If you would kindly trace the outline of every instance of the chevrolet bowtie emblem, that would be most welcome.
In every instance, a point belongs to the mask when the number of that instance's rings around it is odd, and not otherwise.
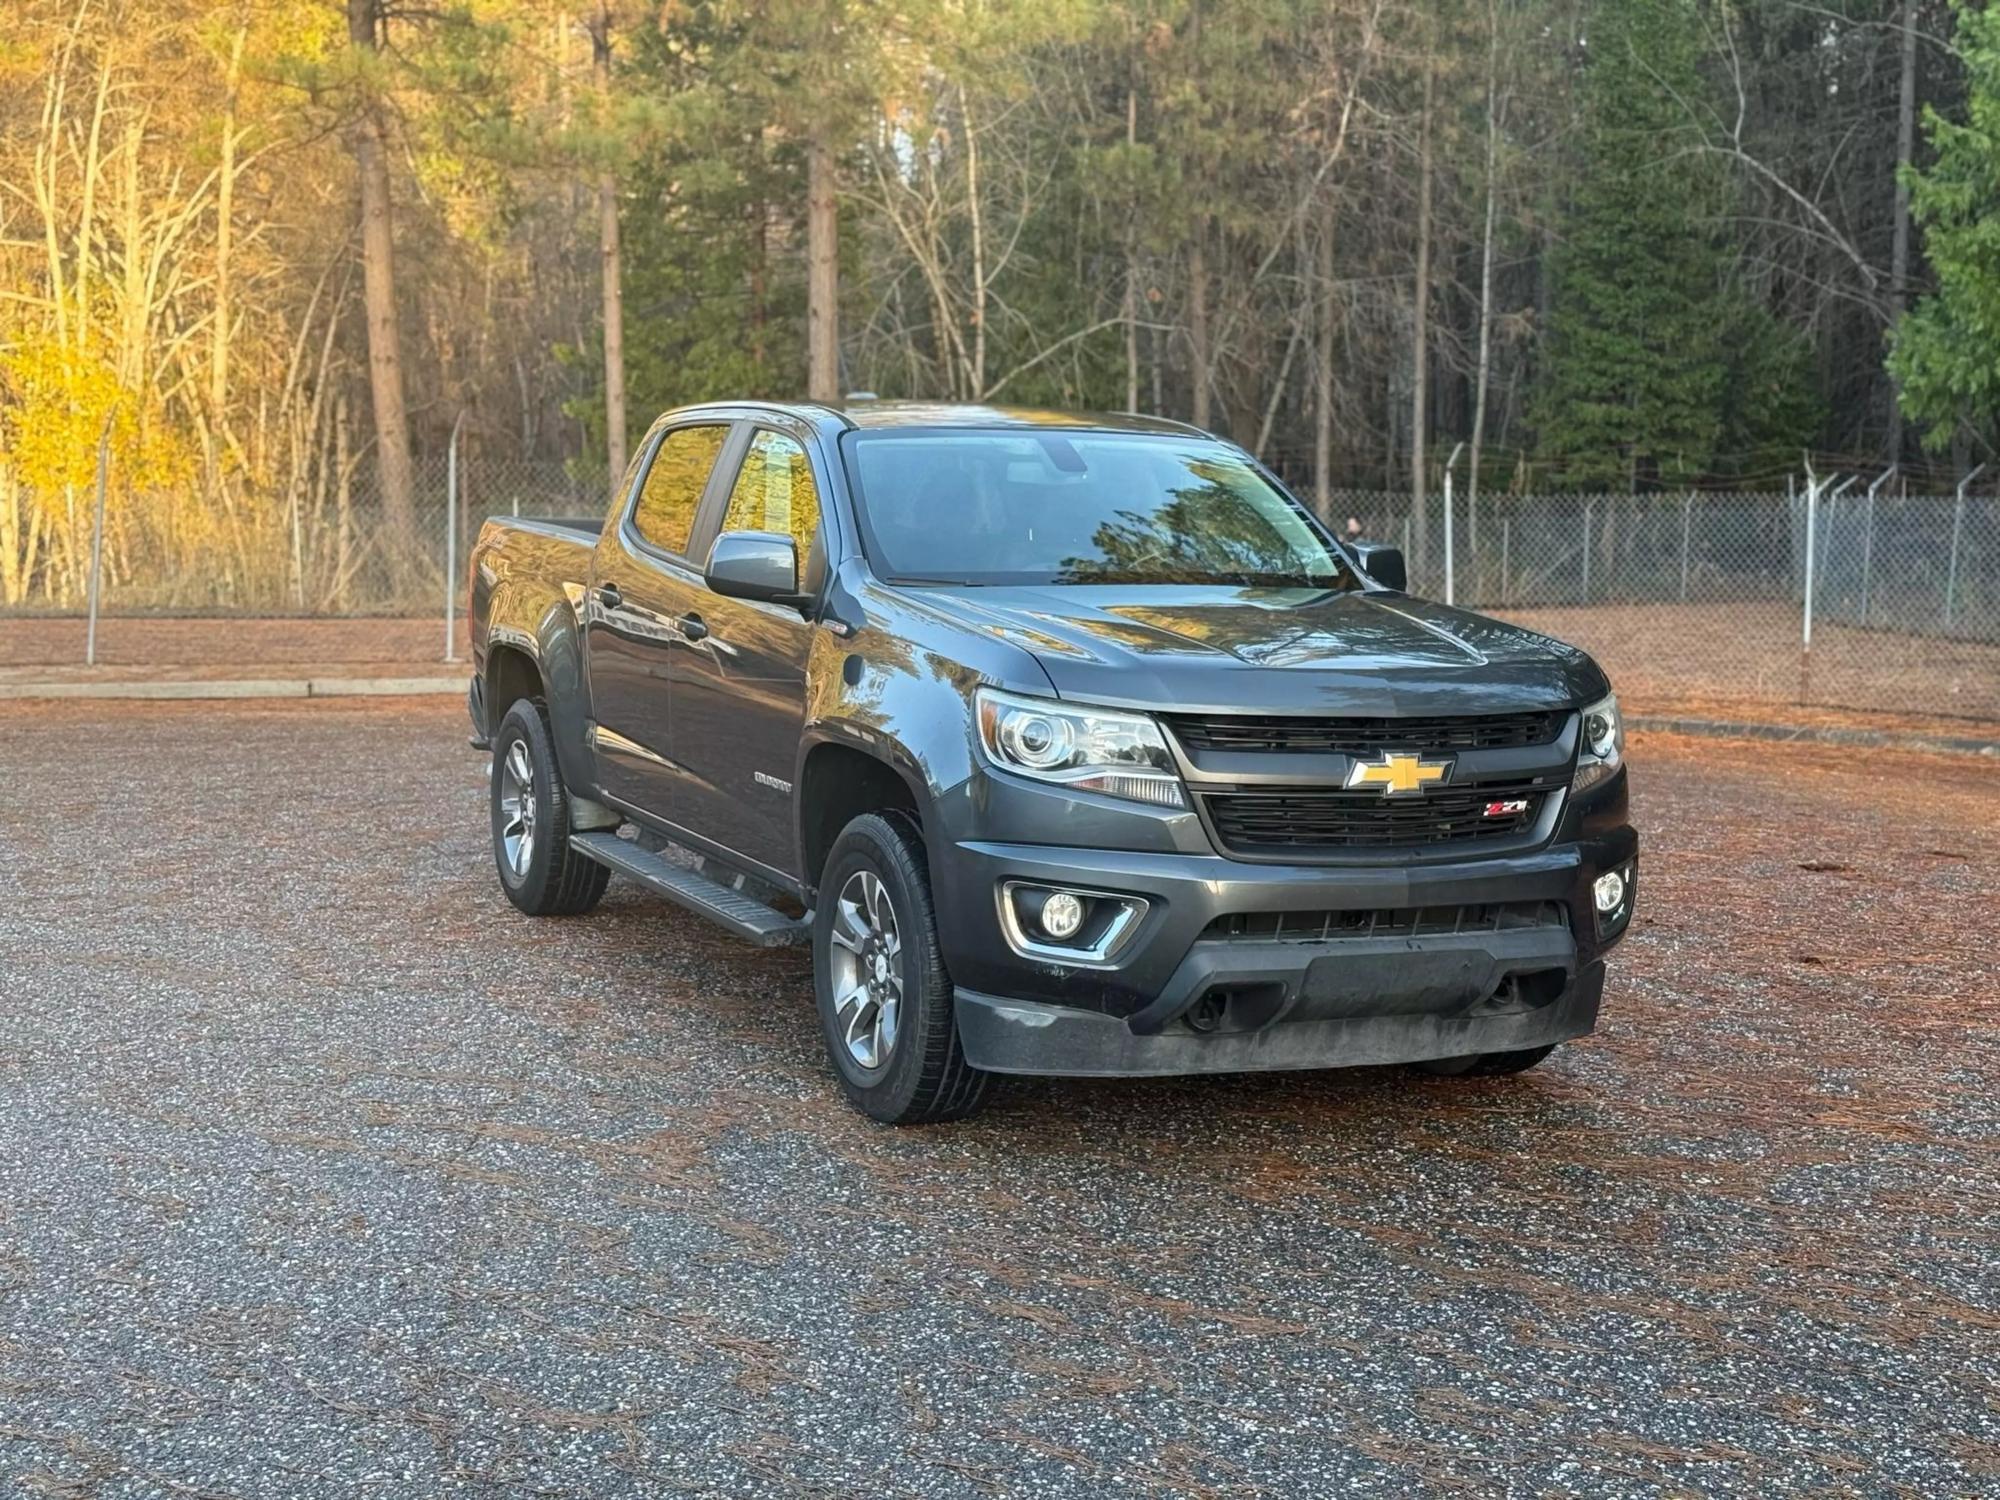
[[[1357,761],[1352,765],[1345,784],[1348,789],[1379,787],[1386,797],[1394,797],[1420,794],[1426,787],[1444,780],[1450,771],[1450,761],[1426,761],[1416,754],[1385,752],[1377,761]]]

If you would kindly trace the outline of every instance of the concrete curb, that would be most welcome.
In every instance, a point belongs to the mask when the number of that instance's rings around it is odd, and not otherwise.
[[[463,696],[467,678],[462,677],[417,677],[260,679],[15,682],[0,681],[0,700],[59,699],[190,700],[215,699],[314,698],[373,696]]]
[[[1814,743],[2000,757],[2000,742],[1974,737],[1935,736],[1920,733],[1827,726],[1790,725],[1750,721],[1727,721],[1667,716],[1628,715],[1627,728],[1719,738],[1749,738],[1769,741]]]

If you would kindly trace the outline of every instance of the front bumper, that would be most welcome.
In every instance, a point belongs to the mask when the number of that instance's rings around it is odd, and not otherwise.
[[[969,1063],[985,1071],[1066,1076],[1143,1076],[1303,1069],[1397,1063],[1542,1047],[1586,1035],[1594,1028],[1603,989],[1604,965],[1589,965],[1552,1001],[1521,1012],[1489,1015],[1385,1014],[1275,1020],[1253,1031],[1202,1034],[1181,1026],[1145,1036],[1117,1017],[1071,1007],[1004,999],[961,989],[955,994],[959,1033]]]
[[[1603,957],[1628,927],[1636,894],[1637,836],[1624,819],[1623,776],[1611,796],[1571,810],[1555,841],[1537,850],[1448,861],[1358,865],[1249,863],[1183,847],[1139,850],[1061,847],[961,838],[932,861],[933,884],[967,1061],[988,1071],[1045,1074],[1173,1074],[1388,1063],[1539,1047],[1585,1035],[1594,1028],[1604,981]],[[1147,911],[1110,962],[1087,966],[1020,954],[1007,940],[998,894],[1010,881],[1143,898]],[[1274,913],[1400,914],[1402,921],[1328,924],[1315,936],[1245,936],[1224,919]],[[1612,926],[1601,922],[1591,895],[1597,877],[1618,868],[1634,881]],[[1529,916],[1486,920],[1499,907]]]

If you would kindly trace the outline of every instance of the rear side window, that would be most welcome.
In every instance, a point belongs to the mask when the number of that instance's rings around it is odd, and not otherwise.
[[[722,529],[763,531],[791,535],[802,565],[811,554],[819,522],[820,503],[806,451],[796,440],[773,431],[760,430],[751,442],[731,493]]]
[[[648,545],[676,555],[685,552],[700,499],[728,432],[727,425],[684,427],[670,432],[657,448],[632,514],[633,528]]]

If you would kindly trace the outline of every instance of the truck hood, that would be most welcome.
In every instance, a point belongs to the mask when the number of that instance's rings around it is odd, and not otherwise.
[[[1606,692],[1604,676],[1585,653],[1549,638],[1481,615],[1398,594],[1213,586],[1120,587],[1116,586],[928,588],[923,591],[966,622],[1019,645],[1037,657],[1060,697],[1147,708],[1246,713],[1311,713],[1368,716],[1497,712],[1576,705]]]

